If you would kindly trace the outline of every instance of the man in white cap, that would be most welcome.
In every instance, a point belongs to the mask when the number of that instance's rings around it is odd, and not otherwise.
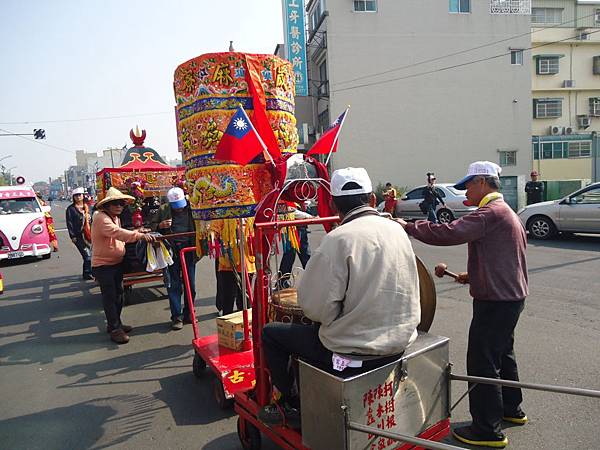
[[[291,393],[294,381],[288,374],[289,359],[292,355],[299,356],[323,369],[344,375],[358,371],[372,369],[397,359],[417,336],[416,328],[420,320],[419,286],[415,255],[406,233],[393,221],[381,216],[373,207],[375,201],[370,178],[364,168],[348,168],[335,171],[331,179],[331,191],[334,205],[339,213],[341,224],[323,238],[321,244],[311,257],[297,287],[298,301],[306,317],[315,322],[314,326],[272,322],[266,325],[263,334],[263,344],[272,382],[282,394],[280,407],[271,404],[260,410],[259,417],[266,423],[274,424],[283,422],[282,410],[289,426],[298,425],[298,399]]]
[[[191,323],[191,317],[189,309],[189,298],[185,301],[182,308],[182,294],[184,290],[180,254],[180,249],[195,245],[195,237],[178,237],[170,241],[173,251],[173,264],[168,266],[169,280],[167,287],[171,314],[171,330],[182,330],[184,323]],[[195,231],[195,226],[190,207],[183,190],[178,187],[173,187],[168,191],[167,196],[168,203],[163,204],[153,219],[151,228],[164,234],[182,233]],[[197,260],[196,252],[188,252],[185,256],[192,297],[192,303],[195,298],[195,268]]]
[[[464,284],[470,284],[470,294],[473,298],[473,315],[470,327],[467,356],[467,371],[469,375],[518,381],[518,371],[513,348],[514,330],[524,306],[524,300],[528,293],[528,278],[526,260],[526,234],[518,217],[504,201],[500,189],[499,175],[502,169],[496,164],[488,161],[479,161],[471,164],[465,177],[453,187],[466,192],[469,204],[479,207],[476,211],[448,224],[433,224],[427,221],[418,221],[410,223],[397,219],[409,235],[427,244],[444,246],[468,244],[468,272],[459,274],[457,281]],[[496,385],[478,384],[469,393],[470,412],[473,420],[471,425],[454,429],[453,434],[458,440],[467,444],[502,448],[508,444],[508,440],[502,431],[501,420],[523,425],[529,420],[521,408],[522,396],[520,389],[501,387]]]

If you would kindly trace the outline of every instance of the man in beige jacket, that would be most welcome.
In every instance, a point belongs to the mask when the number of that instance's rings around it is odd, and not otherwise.
[[[292,355],[298,356],[326,370],[343,375],[363,370],[370,370],[398,358],[417,335],[416,328],[420,319],[419,287],[415,256],[407,235],[397,223],[382,216],[372,207],[372,184],[364,168],[347,168],[334,171],[331,181],[333,202],[340,215],[341,224],[324,238],[307,265],[298,287],[298,301],[304,312],[316,325],[308,326],[285,323],[270,323],[264,329],[262,338],[272,382],[282,394],[280,406],[270,405],[260,410],[259,417],[266,423],[273,424],[282,423],[281,410],[285,415],[289,426],[296,426],[299,418],[298,401],[292,393],[294,382],[288,371],[289,360]]]

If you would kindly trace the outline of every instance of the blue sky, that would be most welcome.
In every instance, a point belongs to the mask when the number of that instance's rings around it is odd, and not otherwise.
[[[47,139],[41,142],[63,149],[52,148],[15,137],[0,137],[0,156],[13,155],[0,163],[8,167],[17,166],[12,173],[25,176],[31,182],[58,176],[70,165],[75,165],[75,150],[98,151],[108,147],[120,147],[129,142],[129,130],[137,125],[147,130],[146,145],[171,158],[178,156],[173,108],[174,104],[172,85],[174,69],[187,60],[204,53],[228,50],[229,40],[234,40],[235,51],[272,54],[277,43],[284,42],[280,0],[225,0],[221,1],[195,0],[147,1],[131,0],[45,1],[3,0],[0,21],[0,128],[14,133],[31,133],[34,128],[45,128]],[[47,123],[43,121],[143,114],[161,114],[117,119]],[[25,124],[9,122],[30,122]]]

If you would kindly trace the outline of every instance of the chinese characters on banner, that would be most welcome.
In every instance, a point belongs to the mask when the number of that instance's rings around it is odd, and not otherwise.
[[[286,58],[292,63],[295,77],[295,96],[308,96],[308,84],[306,62],[305,18],[304,0],[283,0],[283,5]]]
[[[382,430],[388,430],[392,429],[396,426],[395,413],[395,402],[393,385],[393,381],[388,381],[383,384],[371,389],[363,394],[363,405],[367,410],[366,416],[367,421],[365,425],[375,427]],[[386,449],[391,446],[391,448],[395,448],[399,445],[395,440],[376,436],[372,434],[368,434],[368,440],[370,441],[375,437],[368,450],[381,450]]]

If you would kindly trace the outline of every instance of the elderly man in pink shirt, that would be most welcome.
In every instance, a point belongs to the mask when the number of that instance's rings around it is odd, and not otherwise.
[[[458,282],[470,285],[470,293],[473,298],[473,315],[470,327],[467,356],[467,371],[469,375],[518,381],[518,371],[513,349],[514,330],[524,306],[524,300],[528,293],[528,279],[526,259],[526,233],[518,217],[504,201],[500,192],[500,166],[488,161],[478,161],[470,165],[466,176],[453,187],[460,190],[467,190],[466,194],[469,204],[480,207],[470,214],[448,224],[435,224],[423,220],[410,223],[397,219],[409,235],[427,244],[444,246],[468,244],[468,272],[459,274]],[[466,444],[503,448],[509,443],[502,430],[502,420],[522,425],[529,420],[521,408],[522,397],[521,390],[480,383],[469,392],[470,411],[473,420],[471,425],[453,429],[453,436]]]

